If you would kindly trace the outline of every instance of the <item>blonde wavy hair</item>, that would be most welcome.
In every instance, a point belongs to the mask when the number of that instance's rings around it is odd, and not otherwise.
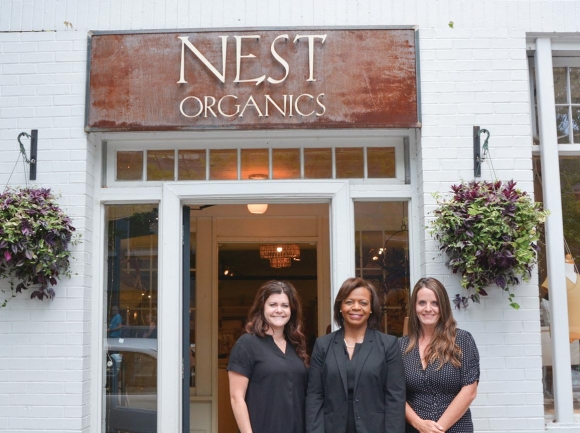
[[[421,278],[416,284],[413,290],[409,312],[409,343],[404,355],[407,355],[418,343],[419,339],[423,332],[422,327],[416,312],[417,299],[419,290],[424,288],[433,291],[437,299],[439,307],[439,319],[436,325],[432,340],[426,350],[424,357],[429,364],[438,361],[438,365],[437,370],[441,369],[445,363],[449,362],[456,368],[461,367],[462,351],[455,342],[456,334],[456,322],[453,317],[450,302],[443,284],[434,278]]]

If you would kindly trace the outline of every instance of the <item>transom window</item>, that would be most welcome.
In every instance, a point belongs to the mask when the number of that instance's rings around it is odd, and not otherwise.
[[[297,131],[289,131],[287,136],[278,139],[256,136],[255,140],[240,139],[198,140],[173,144],[161,141],[136,145],[134,141],[108,141],[107,146],[107,184],[128,184],[170,181],[218,181],[231,180],[235,181],[301,179],[375,179],[400,183],[405,181],[405,144],[408,139],[401,137],[367,136],[354,136],[348,132],[344,132],[344,137],[336,137],[336,131],[330,136],[304,137]]]

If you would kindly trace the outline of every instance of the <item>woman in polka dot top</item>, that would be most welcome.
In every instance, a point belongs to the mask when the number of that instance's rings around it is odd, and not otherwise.
[[[407,401],[405,413],[407,433],[470,433],[474,431],[469,407],[476,395],[480,372],[478,351],[472,336],[469,332],[456,328],[456,323],[453,318],[449,298],[443,285],[434,278],[422,278],[415,285],[411,299],[411,305],[409,317],[409,334],[399,340],[404,363]]]

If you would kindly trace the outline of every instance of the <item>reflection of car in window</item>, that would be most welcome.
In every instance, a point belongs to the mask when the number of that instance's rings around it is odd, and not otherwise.
[[[106,417],[107,433],[155,433],[157,429],[157,340],[142,338],[107,338]]]

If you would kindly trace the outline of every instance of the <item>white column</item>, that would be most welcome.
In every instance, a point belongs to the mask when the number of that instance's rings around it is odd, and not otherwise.
[[[556,119],[552,61],[551,40],[547,38],[537,38],[535,60],[539,126],[544,206],[551,212],[545,224],[548,280],[549,286],[551,330],[553,357],[553,374],[555,409],[555,421],[559,423],[574,423],[573,410],[568,321],[567,297],[565,276],[562,210],[557,139]]]
[[[335,195],[332,200],[331,209],[331,234],[330,238],[331,260],[331,297],[330,304],[332,329],[337,330],[336,325],[333,320],[333,311],[334,301],[342,283],[348,278],[355,276],[354,253],[354,207],[349,192],[349,186],[346,182]]]
[[[166,184],[163,188],[163,196],[160,207],[160,218],[159,222],[160,234],[158,246],[159,262],[159,278],[160,284],[158,292],[159,311],[158,318],[159,325],[158,340],[158,410],[157,431],[161,433],[173,433],[181,431],[181,394],[182,372],[181,347],[182,317],[181,305],[182,299],[181,259],[182,243],[182,231],[180,201],[178,196]]]

